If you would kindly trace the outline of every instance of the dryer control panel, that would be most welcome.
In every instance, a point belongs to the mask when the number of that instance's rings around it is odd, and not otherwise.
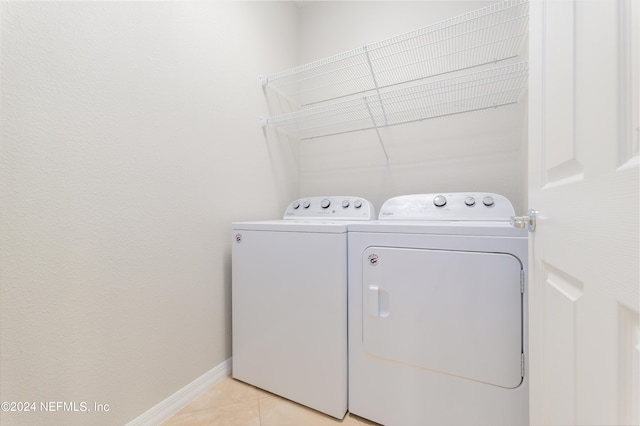
[[[347,196],[325,196],[323,197],[307,197],[296,200],[289,204],[284,214],[284,219],[316,219],[339,220],[372,220],[376,219],[375,210],[371,202],[361,197]]]
[[[511,216],[515,215],[513,207],[507,198],[501,195],[492,193],[474,193],[460,192],[456,193],[417,194],[394,197],[386,201],[381,208],[379,218],[381,220],[406,220],[443,221],[509,221]]]

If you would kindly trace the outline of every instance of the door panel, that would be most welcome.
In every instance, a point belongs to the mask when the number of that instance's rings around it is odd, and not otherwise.
[[[618,306],[619,310],[620,332],[619,346],[620,360],[618,375],[618,379],[620,384],[619,411],[621,424],[640,424],[640,418],[637,407],[637,401],[640,401],[640,395],[639,391],[640,387],[640,356],[639,352],[640,344],[640,336],[639,317],[638,312],[623,306]]]
[[[370,355],[405,364],[507,388],[517,387],[522,381],[521,367],[522,341],[522,296],[520,282],[521,262],[510,254],[383,247],[371,247],[364,251],[362,259],[363,275],[363,346]]]
[[[567,275],[550,265],[545,264],[545,297],[547,301],[549,315],[545,317],[545,328],[548,332],[547,340],[549,345],[557,348],[557,352],[546,354],[544,361],[549,371],[548,377],[545,381],[545,391],[562,393],[562,398],[550,399],[546,408],[552,417],[561,424],[568,425],[575,424],[576,390],[574,384],[576,380],[576,325],[575,321],[578,302],[583,293],[582,284],[579,280]]]
[[[545,184],[560,184],[566,181],[578,180],[582,178],[582,168],[577,156],[575,143],[574,115],[575,89],[573,85],[574,65],[574,1],[563,1],[555,6],[553,13],[546,15],[547,20],[546,25],[550,32],[562,34],[562,37],[546,38],[544,42],[548,57],[543,64],[547,78],[544,89],[544,103],[545,138],[548,142],[545,146],[544,156]]]

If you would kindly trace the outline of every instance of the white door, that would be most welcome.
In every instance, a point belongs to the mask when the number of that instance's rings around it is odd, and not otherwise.
[[[529,206],[538,210],[537,228],[530,238],[530,411],[532,424],[572,425],[577,424],[615,425],[640,423],[639,408],[639,271],[638,50],[639,2],[635,0],[535,1],[530,6],[529,174]]]

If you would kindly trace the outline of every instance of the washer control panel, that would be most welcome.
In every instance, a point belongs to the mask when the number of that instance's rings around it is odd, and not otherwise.
[[[515,215],[513,207],[507,198],[501,195],[492,193],[463,193],[449,193],[417,194],[394,197],[386,201],[381,208],[379,218],[381,220],[415,220],[476,221],[509,221],[510,217]]]
[[[308,197],[293,201],[286,209],[284,215],[284,219],[319,219],[342,220],[372,220],[376,219],[375,210],[371,202],[361,197],[347,196],[327,196],[323,197]]]

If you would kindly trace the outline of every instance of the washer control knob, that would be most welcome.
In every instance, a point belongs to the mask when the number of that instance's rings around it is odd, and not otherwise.
[[[344,200],[342,203],[342,207],[344,208],[348,208],[350,204],[351,203],[347,200]]]
[[[303,203],[303,207],[306,209],[308,209],[310,206],[310,202],[308,201],[304,201]]]
[[[321,202],[321,206],[323,209],[327,209],[331,204],[330,200],[326,199],[323,199]]]
[[[433,200],[434,205],[437,207],[442,207],[446,205],[447,201],[445,197],[441,195],[437,195]]]
[[[488,196],[483,199],[483,204],[488,207],[490,207],[494,205],[494,201],[493,197],[489,196]]]
[[[292,204],[293,209],[298,209],[300,207],[300,203],[297,201]]]
[[[357,209],[361,208],[362,206],[362,201],[360,200],[356,200],[354,203],[354,207]]]
[[[471,206],[475,205],[475,201],[474,197],[466,197],[464,201],[466,206]]]

